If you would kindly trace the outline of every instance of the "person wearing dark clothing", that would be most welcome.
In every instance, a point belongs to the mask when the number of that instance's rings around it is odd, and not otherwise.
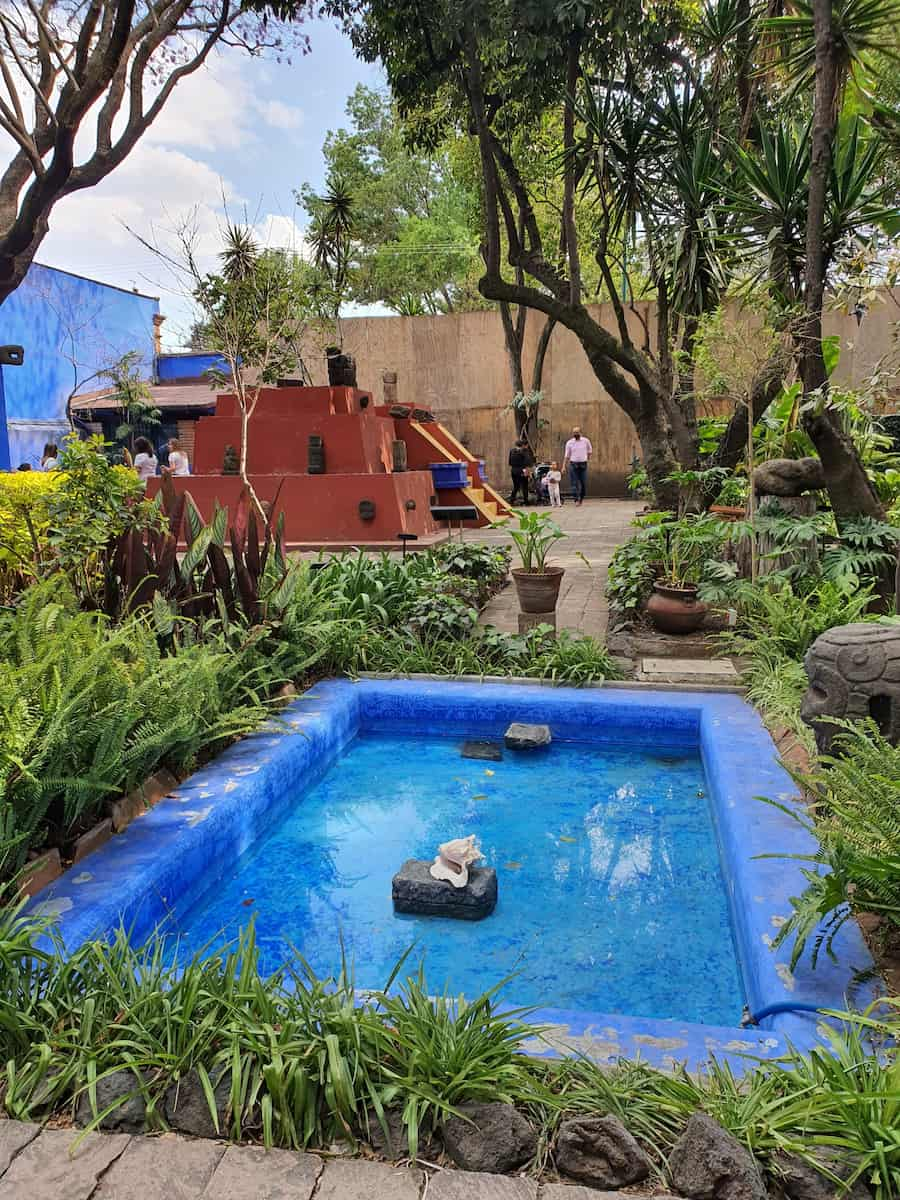
[[[510,504],[515,504],[518,495],[521,491],[523,505],[528,505],[528,474],[534,463],[534,458],[526,442],[520,438],[510,451],[508,460],[512,479],[512,492],[509,499]]]

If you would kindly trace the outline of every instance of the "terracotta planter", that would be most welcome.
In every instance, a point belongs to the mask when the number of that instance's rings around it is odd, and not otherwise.
[[[548,613],[555,610],[564,569],[560,567],[548,567],[542,572],[528,571],[521,569],[513,569],[512,573],[516,587],[521,611],[527,613]]]
[[[674,586],[658,580],[647,603],[646,610],[654,626],[662,633],[675,634],[690,634],[700,628],[706,613],[706,605],[697,600],[697,585]]]

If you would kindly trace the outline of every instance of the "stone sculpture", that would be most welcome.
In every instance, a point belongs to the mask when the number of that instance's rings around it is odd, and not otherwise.
[[[222,475],[239,475],[239,463],[237,451],[233,445],[227,444],[224,449]]]
[[[782,497],[797,497],[806,492],[820,490],[825,487],[824,472],[819,458],[808,457],[800,459],[774,459],[766,461],[755,468],[753,472],[753,480],[757,493]]]
[[[439,846],[437,855],[430,869],[430,874],[434,879],[447,881],[455,888],[465,888],[469,878],[469,866],[484,857],[476,842],[476,835],[472,834],[467,837],[451,840]]]
[[[806,654],[805,664],[809,685],[801,706],[801,717],[814,731],[819,752],[829,753],[837,729],[828,718],[873,719],[883,734],[894,744],[900,743],[900,626],[857,623],[832,628],[818,637]]]

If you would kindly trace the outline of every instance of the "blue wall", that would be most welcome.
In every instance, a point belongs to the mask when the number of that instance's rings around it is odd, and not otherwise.
[[[211,369],[216,369],[226,374],[228,370],[226,362],[219,353],[198,352],[193,354],[160,355],[157,364],[157,377],[162,382],[179,379],[195,379],[207,381],[205,373]]]
[[[130,350],[141,355],[147,379],[153,376],[153,317],[159,310],[158,300],[34,263],[22,285],[0,306],[0,344],[22,344],[25,352],[24,366],[2,368],[12,469],[24,461],[37,466],[45,441],[58,439],[67,431],[66,402],[77,382],[81,392],[96,392],[109,384],[95,373],[113,364]]]

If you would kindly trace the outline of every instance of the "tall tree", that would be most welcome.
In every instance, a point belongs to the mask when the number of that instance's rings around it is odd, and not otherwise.
[[[323,196],[305,183],[296,195],[311,220],[316,246],[322,220],[333,207],[326,193],[334,191],[336,181],[347,195],[353,214],[348,250],[346,298],[363,303],[379,302],[404,315],[460,311],[485,306],[476,286],[478,257],[477,198],[468,181],[454,169],[453,146],[439,142],[417,150],[410,146],[396,106],[386,91],[358,85],[345,106],[350,126],[328,132],[323,149],[329,184]]]
[[[769,21],[768,26],[783,38],[787,66],[797,93],[805,87],[812,91],[812,115],[805,213],[803,315],[796,332],[798,367],[804,390],[804,426],[822,462],[837,525],[862,515],[882,520],[885,512],[840,416],[830,405],[822,331],[822,319],[828,275],[834,257],[835,231],[829,211],[848,189],[848,179],[835,154],[845,90],[849,77],[894,38],[900,21],[900,4],[895,0],[873,0],[863,5],[831,0],[802,0],[786,15]],[[850,181],[856,183],[860,175],[851,159]],[[877,173],[873,158],[866,173],[870,178]]]
[[[11,0],[0,7],[0,128],[12,139],[13,152],[0,178],[0,304],[21,283],[48,229],[53,207],[65,196],[95,185],[121,164],[167,103],[179,81],[199,69],[217,43],[237,45],[253,52],[282,45],[282,33],[234,0],[42,0]],[[294,20],[303,13],[304,2],[293,7]]]
[[[534,309],[577,336],[600,383],[634,423],[658,500],[674,506],[678,487],[668,479],[678,464],[693,466],[698,454],[690,391],[680,384],[677,353],[689,345],[693,307],[716,301],[720,282],[712,260],[723,248],[709,209],[715,189],[703,186],[684,196],[670,167],[673,152],[683,151],[702,170],[713,169],[720,152],[711,142],[706,160],[698,151],[699,117],[711,109],[695,97],[696,64],[687,61],[666,8],[655,9],[651,23],[636,0],[606,9],[559,1],[540,6],[521,0],[442,1],[424,8],[413,0],[370,0],[350,28],[359,51],[367,57],[381,56],[402,111],[429,111],[442,96],[444,111],[477,140],[483,201],[483,273],[478,285],[483,296],[516,309]],[[547,237],[527,168],[527,143],[548,120],[559,129],[561,143],[552,157],[560,184],[555,233]],[[645,254],[660,301],[656,329],[643,327],[639,311],[619,294],[622,248],[640,230],[651,249]],[[615,333],[605,328],[588,309],[592,296],[586,273],[597,272],[614,311]],[[659,102],[668,77],[681,81],[664,105]],[[586,190],[591,192],[590,221],[580,219]],[[686,127],[682,97],[688,96]]]

